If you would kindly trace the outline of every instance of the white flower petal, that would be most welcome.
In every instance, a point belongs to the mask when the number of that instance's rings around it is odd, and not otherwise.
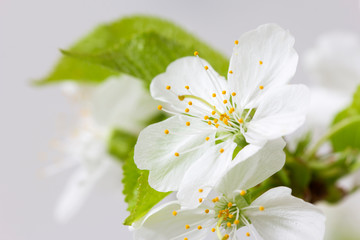
[[[262,141],[271,140],[287,135],[293,132],[304,123],[307,109],[310,98],[310,94],[308,88],[303,85],[287,85],[269,92],[264,96],[252,119],[247,126],[248,129],[245,135],[247,142],[256,144]]]
[[[258,198],[250,205],[255,207],[245,211],[245,215],[250,219],[257,232],[266,240],[277,240],[281,239],[294,240],[302,240],[306,239],[317,240],[322,240],[324,236],[325,224],[325,218],[321,211],[313,205],[291,195],[291,189],[284,187],[278,187],[269,190]],[[260,211],[257,206],[263,206],[264,210]]]
[[[141,81],[135,78],[125,75],[118,77],[110,77],[105,82],[98,86],[92,97],[92,109],[93,117],[100,126],[110,129],[115,127],[126,130],[130,132],[137,133],[144,127],[145,121],[152,117],[158,111],[156,107],[157,104],[146,91]]]
[[[210,146],[214,144],[205,140],[206,137],[214,138],[215,130],[199,119],[183,116],[175,116],[162,122],[151,125],[146,128],[140,133],[135,149],[134,160],[138,168],[150,170],[149,183],[151,186],[159,191],[168,191],[177,190],[182,179],[188,169],[202,154],[207,149],[206,145]],[[190,126],[186,126],[186,121],[190,121]],[[170,132],[167,134],[163,133],[166,129]],[[175,153],[179,153],[179,156],[175,156]]]
[[[222,96],[220,91],[227,90],[226,88],[227,84],[225,79],[220,77],[205,60],[197,57],[184,57],[173,62],[168,66],[166,72],[155,77],[152,82],[150,87],[151,95],[158,100],[168,104],[163,105],[168,109],[175,112],[184,113],[185,108],[189,108],[189,114],[202,117],[206,114],[205,109],[209,114],[212,110],[201,102],[195,99],[186,98],[182,101],[179,100],[179,95],[193,95],[202,98],[212,105],[219,105],[219,101],[217,99]],[[214,98],[212,97],[212,93],[216,93],[218,98]],[[193,102],[192,106],[187,105],[189,101]],[[172,88],[169,90],[165,89],[168,85]],[[208,70],[204,70],[204,66],[208,66]],[[184,87],[189,85],[189,91]],[[200,106],[204,111],[198,109]],[[225,104],[220,104],[219,108]]]
[[[134,240],[146,240],[150,239],[163,240],[184,240],[184,238],[202,240],[211,232],[210,228],[217,223],[212,213],[206,214],[203,207],[189,210],[180,210],[181,205],[176,202],[170,202],[152,211],[143,219],[141,223],[136,223],[134,231]],[[188,229],[184,228],[187,224],[191,227]],[[202,226],[202,230],[198,230],[198,226]],[[173,215],[173,211],[177,212],[176,216]]]
[[[111,165],[109,161],[104,161],[96,170],[91,173],[84,168],[79,168],[69,180],[62,195],[57,204],[55,211],[55,216],[58,221],[62,222],[66,222],[76,214],[81,207],[88,196],[90,192],[99,179],[108,171]]]
[[[298,60],[298,56],[293,47],[295,41],[293,37],[289,32],[274,24],[266,24],[260,26],[256,29],[242,35],[239,39],[238,45],[235,45],[230,62],[229,70],[234,73],[228,75],[230,89],[236,89],[237,95],[236,94],[237,102],[243,107],[248,107],[259,95],[271,88],[285,84],[292,78],[296,70]],[[258,89],[260,86],[264,86],[263,90]]]
[[[194,208],[201,204],[200,203],[199,199],[205,199],[209,193],[216,184],[227,170],[230,165],[231,165],[233,152],[236,146],[235,142],[224,142],[214,146],[210,148],[189,168],[184,177],[179,190],[177,197],[183,207],[188,208]],[[222,148],[224,151],[222,154],[220,151]],[[202,189],[202,192],[199,192],[199,189]]]
[[[246,190],[257,185],[278,171],[282,168],[285,162],[285,155],[283,151],[284,145],[285,147],[285,143],[282,138],[268,142],[262,149],[254,149],[254,146],[250,145],[246,146],[240,153],[248,148],[247,152],[259,151],[242,162],[241,161],[234,166],[225,174],[220,183],[216,187],[217,191],[223,193],[227,196],[231,198],[233,195],[235,190]]]

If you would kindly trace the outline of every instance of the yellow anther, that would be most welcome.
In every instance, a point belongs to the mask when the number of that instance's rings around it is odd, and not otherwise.
[[[218,151],[221,153],[225,152],[224,151],[224,149],[222,148]]]
[[[210,121],[208,121],[208,125],[211,125],[213,123]]]
[[[207,141],[211,138],[208,137],[206,137],[205,140]]]
[[[198,189],[198,192],[202,193],[203,191],[203,189]]]
[[[246,195],[246,191],[245,190],[241,190],[240,195],[242,196]]]
[[[239,43],[238,39],[237,41],[236,39],[234,43],[237,45]]]
[[[233,113],[235,109],[234,108],[230,108],[229,111],[230,115],[231,114]]]
[[[224,236],[224,239],[228,239],[229,237],[228,233],[227,235],[226,233]]]
[[[185,112],[189,112],[189,109],[187,108],[186,107]]]
[[[191,105],[192,105],[192,101],[189,101],[188,104]]]
[[[198,199],[199,203],[200,203],[204,200],[201,198]]]
[[[231,208],[233,204],[230,202],[229,202],[227,206],[229,207],[227,208]]]
[[[217,230],[214,228],[212,228],[211,231],[214,232]]]
[[[223,120],[224,124],[228,125],[228,119],[226,118]]]
[[[173,211],[172,213],[175,217],[177,215],[177,211]]]
[[[215,123],[219,122],[217,121],[219,120],[215,118],[213,121]]]
[[[262,90],[264,89],[264,86],[260,85],[262,86],[259,86],[259,89]]]
[[[206,71],[207,70],[210,68],[207,66],[204,67]]]
[[[264,211],[266,209],[262,206],[260,206],[259,209],[260,211]]]
[[[222,94],[225,95],[226,93],[225,89],[224,91],[223,89]]]
[[[216,97],[216,94],[214,93],[213,92],[212,97]]]
[[[226,104],[228,102],[225,98],[225,100],[223,100],[223,103]]]
[[[157,109],[158,107],[158,110],[162,110],[162,105],[158,105]]]
[[[194,56],[198,56],[199,54],[198,50],[197,52],[196,50],[194,53]]]
[[[233,96],[236,96],[236,93],[234,92],[233,91],[231,95]]]
[[[235,220],[234,223],[236,225],[240,223],[239,220]]]
[[[186,238],[185,236],[184,240],[188,240],[187,236]]]
[[[171,89],[171,86],[167,85],[169,86],[166,86],[166,89],[169,90]]]
[[[205,213],[209,213],[209,209],[207,209],[206,208]]]
[[[216,111],[212,111],[212,115],[215,115],[216,113]]]
[[[167,129],[165,130],[164,131],[165,134],[169,134],[169,130]]]
[[[212,203],[213,201],[214,203],[219,201],[219,197],[214,197],[216,198],[212,199]]]
[[[262,65],[264,63],[261,61],[259,61],[259,64]]]
[[[189,90],[189,86],[185,86],[186,89]]]
[[[223,121],[224,117],[222,116],[218,119],[221,121]]]
[[[174,155],[177,157],[179,156],[179,153],[177,152],[176,151]]]
[[[250,233],[248,231],[246,234],[247,237],[250,237]]]
[[[190,126],[190,122],[186,122],[186,126]]]
[[[241,124],[243,123],[243,119],[241,118],[237,121]]]
[[[206,115],[207,116],[204,116],[205,121],[206,120],[210,118]]]
[[[202,228],[202,226],[200,224],[197,228],[199,229],[197,230],[201,230]]]
[[[227,227],[231,227],[231,223],[229,222],[227,222]]]
[[[230,69],[229,74],[232,74],[234,72],[231,70]]]
[[[215,127],[218,128],[219,126],[219,124],[215,124]]]
[[[185,229],[189,229],[190,227],[190,225],[185,225]]]
[[[228,214],[230,215],[228,216],[230,219],[234,217],[232,214]]]

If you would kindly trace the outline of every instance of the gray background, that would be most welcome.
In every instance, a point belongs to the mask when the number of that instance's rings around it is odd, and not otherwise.
[[[74,118],[74,109],[57,87],[35,88],[30,85],[31,79],[39,78],[49,71],[60,55],[57,49],[66,47],[85,34],[99,23],[134,13],[143,13],[161,16],[173,20],[227,54],[231,54],[233,40],[239,37],[241,33],[254,28],[263,23],[274,22],[290,30],[296,38],[296,47],[301,57],[305,50],[313,45],[318,35],[333,30],[348,30],[360,33],[360,13],[357,0],[271,0],[223,1],[183,0],[179,1],[161,0],[122,1],[114,0],[0,0],[0,147],[1,151],[0,184],[0,239],[18,240],[97,239],[130,239],[131,235],[121,223],[126,215],[125,206],[122,202],[121,189],[117,192],[108,191],[99,187],[91,196],[79,214],[68,225],[60,225],[54,221],[52,213],[54,204],[71,172],[71,170],[51,178],[43,178],[39,173],[42,168],[51,164],[53,159],[51,141],[63,132],[64,128],[69,129]],[[300,65],[295,81],[306,81],[307,77],[303,72]]]

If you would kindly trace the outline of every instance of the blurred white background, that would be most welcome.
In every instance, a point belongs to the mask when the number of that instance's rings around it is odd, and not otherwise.
[[[263,23],[274,22],[290,30],[296,39],[296,47],[301,57],[305,50],[313,46],[318,36],[323,33],[334,30],[346,30],[360,33],[360,13],[358,0],[303,0],[299,1],[281,0],[258,0],[248,1],[240,0],[224,1],[184,0],[180,1],[158,0],[135,0],[131,1],[115,0],[0,0],[0,146],[1,152],[0,183],[0,239],[9,240],[41,240],[84,239],[88,240],[107,239],[131,239],[131,235],[122,223],[127,214],[120,187],[118,192],[108,192],[106,187],[98,186],[78,215],[65,225],[58,224],[53,217],[53,208],[71,171],[66,172],[51,178],[44,178],[39,174],[44,167],[50,165],[55,155],[51,154],[52,148],[52,139],[62,135],[63,131],[72,127],[71,122],[74,117],[74,109],[56,86],[39,88],[31,86],[31,80],[45,75],[60,56],[57,48],[65,48],[102,22],[111,21],[123,16],[138,13],[149,14],[171,19],[230,56],[234,39],[238,38],[244,31],[250,30]],[[295,80],[307,82],[307,77],[300,65]]]

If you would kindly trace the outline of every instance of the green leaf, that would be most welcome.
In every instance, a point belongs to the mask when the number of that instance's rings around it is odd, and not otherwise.
[[[140,36],[144,36],[148,33],[152,33],[160,39],[166,39],[170,44],[166,44],[168,52],[164,59],[159,59],[164,56],[158,56],[156,49],[159,49],[161,53],[165,53],[160,49],[164,46],[160,45],[150,51],[141,51],[141,56],[139,51],[134,51],[130,54],[141,60],[134,62],[120,62],[126,66],[121,68],[129,68],[133,70],[130,66],[135,65],[136,69],[146,69],[147,62],[141,59],[150,59],[153,61],[161,60],[161,64],[167,64],[159,66],[164,70],[169,62],[171,62],[176,57],[192,55],[195,50],[199,51],[201,56],[210,62],[213,67],[221,74],[225,76],[227,71],[228,63],[227,59],[218,52],[199,40],[191,34],[187,32],[180,27],[168,21],[154,17],[144,16],[131,16],[106,24],[100,26],[71,47],[68,52],[92,56],[107,52],[111,52],[115,49],[124,49],[125,45],[130,45],[136,50],[141,50],[141,47],[147,47],[141,44],[152,40],[145,40]],[[80,59],[67,56],[63,56],[50,74],[37,82],[40,84],[52,83],[67,80],[72,80],[81,82],[94,83],[101,82],[109,76],[118,74],[118,72],[93,62],[87,62]],[[125,57],[129,52],[123,54],[123,60],[130,59]]]
[[[116,157],[119,161],[124,162],[128,156],[131,152],[135,145],[137,140],[137,136],[134,135],[124,131],[118,129],[114,129],[108,141],[108,151],[112,156]]]
[[[138,190],[137,186],[138,184],[138,180],[141,174],[141,170],[139,170],[134,162],[133,158],[134,156],[134,151],[131,151],[124,163],[122,169],[123,167],[123,177],[122,181],[124,185],[123,193],[125,196],[125,202],[129,204],[127,210],[130,211],[135,208],[137,202]]]
[[[129,208],[130,214],[127,218],[124,223],[126,225],[131,225],[135,221],[139,219],[145,215],[149,210],[167,196],[171,192],[159,192],[151,188],[148,183],[148,171],[141,171],[136,186],[135,191],[132,192],[126,197],[129,202]],[[134,183],[132,178],[129,185]],[[124,181],[124,184],[127,185],[127,182]],[[124,194],[128,194],[125,191]]]
[[[348,148],[360,149],[360,121],[353,121],[341,130],[336,132],[331,138],[331,142],[334,149],[334,151],[342,151]],[[348,107],[339,113],[338,113],[333,122],[333,126],[334,125],[343,121],[347,119],[355,119],[360,116],[360,85],[354,95],[352,104]]]

